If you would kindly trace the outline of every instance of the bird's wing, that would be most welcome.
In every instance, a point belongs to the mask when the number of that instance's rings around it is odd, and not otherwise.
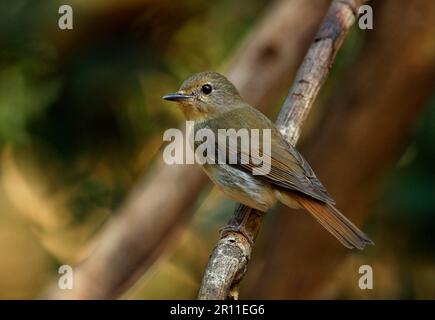
[[[300,192],[326,203],[334,204],[335,202],[315,175],[308,163],[296,149],[288,144],[270,120],[260,112],[250,106],[236,111],[227,112],[219,118],[208,121],[206,126],[215,132],[220,129],[259,129],[259,142],[256,149],[250,143],[250,152],[241,147],[240,139],[233,135],[227,135],[227,140],[220,139],[216,139],[215,143],[217,147],[216,150],[219,154],[225,152],[228,160],[233,156],[237,156],[237,163],[227,163],[241,169],[252,173],[255,168],[257,173],[262,172],[257,177],[267,181],[275,186]],[[263,138],[262,129],[271,129],[271,151],[269,156],[266,149],[263,145]],[[266,162],[261,166],[262,161]],[[263,172],[260,167],[264,168]],[[221,126],[225,124],[225,128]]]

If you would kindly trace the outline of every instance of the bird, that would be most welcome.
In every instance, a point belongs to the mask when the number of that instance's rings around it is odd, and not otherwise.
[[[249,161],[204,163],[202,167],[210,179],[227,197],[252,208],[265,212],[279,202],[291,208],[297,209],[302,208],[309,212],[319,223],[347,248],[352,249],[356,248],[362,250],[368,244],[374,244],[371,239],[340,212],[335,206],[335,202],[329,193],[316,176],[313,170],[301,154],[293,146],[289,144],[271,120],[262,113],[243,100],[235,86],[222,74],[210,71],[196,73],[184,81],[177,92],[165,95],[163,99],[174,102],[180,107],[186,119],[193,122],[194,126],[193,133],[205,128],[215,133],[220,129],[257,129],[261,130],[268,129],[271,134],[271,148],[267,158],[271,169],[263,174],[254,174],[255,163],[259,163],[258,155],[268,151],[260,141],[257,152],[245,152],[238,143],[235,147],[231,147],[231,143],[224,143],[215,139],[216,150],[232,155],[239,159],[247,155]],[[193,147],[198,147],[196,142]]]

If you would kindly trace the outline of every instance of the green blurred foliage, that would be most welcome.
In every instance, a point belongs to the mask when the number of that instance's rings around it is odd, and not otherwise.
[[[417,126],[408,147],[386,182],[386,190],[380,205],[384,214],[379,217],[397,234],[401,234],[401,242],[394,245],[404,244],[404,249],[415,254],[424,254],[432,258],[435,251],[435,135],[435,95],[428,105]]]
[[[61,2],[41,2],[36,4],[32,1],[3,1],[0,8],[0,40],[2,44],[0,63],[3,67],[0,79],[0,143],[10,143],[19,148],[31,148],[33,155],[57,173],[52,175],[54,185],[70,187],[74,183],[80,185],[78,194],[93,193],[95,202],[104,202],[114,208],[124,196],[126,191],[152,158],[143,155],[144,149],[151,148],[152,155],[159,144],[149,142],[160,136],[165,128],[177,126],[181,116],[176,111],[163,104],[160,98],[165,92],[172,91],[184,77],[193,72],[218,66],[237,44],[266,1],[250,1],[250,5],[235,5],[230,1],[223,1],[208,5],[199,1],[188,1],[179,6],[169,1],[128,1],[124,4],[94,5],[76,1],[68,1],[74,8],[74,30],[62,31],[57,28],[57,10]],[[72,206],[78,217],[89,213],[89,206],[82,202],[84,196],[74,196]],[[114,201],[98,199],[101,189],[106,189],[103,198],[112,192]],[[95,166],[106,167],[103,174],[96,174]],[[108,180],[113,184],[105,187]]]

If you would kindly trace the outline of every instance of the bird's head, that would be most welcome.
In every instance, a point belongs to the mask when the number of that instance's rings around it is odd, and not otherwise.
[[[215,72],[202,72],[192,76],[183,82],[178,92],[165,95],[163,99],[176,102],[181,108],[188,120],[203,120],[217,116],[236,107],[242,100],[236,88],[227,78],[220,74]]]

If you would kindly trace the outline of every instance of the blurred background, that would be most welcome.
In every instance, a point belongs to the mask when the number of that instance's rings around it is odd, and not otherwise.
[[[196,72],[214,70],[228,74],[246,99],[274,119],[301,61],[329,5],[328,0],[248,1],[184,1],[130,0],[56,1],[2,0],[0,8],[0,299],[62,298],[63,292],[56,292],[59,265],[73,265],[75,283],[85,289],[73,294],[73,298],[195,299],[208,257],[219,237],[219,230],[231,217],[235,203],[224,198],[196,168],[188,168],[196,181],[175,179],[161,163],[162,136],[165,129],[184,126],[182,114],[172,105],[161,100],[162,95],[176,90],[184,79]],[[434,93],[435,59],[435,4],[429,0],[405,1],[370,1],[374,11],[374,30],[360,30],[355,26],[348,35],[304,129],[299,147],[337,202],[338,208],[365,230],[377,244],[362,252],[346,251],[308,216],[278,206],[266,216],[247,275],[241,286],[241,298],[286,299],[312,298],[345,299],[435,299],[435,97]],[[169,211],[131,213],[128,208],[152,204],[151,190],[164,190],[166,202],[177,201],[170,194],[192,192],[182,205],[171,207],[172,221],[157,235],[153,235],[153,221],[140,225],[146,217],[158,217],[159,226],[164,224]],[[70,4],[74,11],[74,30],[60,30],[58,9],[61,4]],[[372,266],[374,274],[374,290],[360,290],[358,268],[366,264]],[[126,247],[109,247],[132,228],[145,227]],[[135,254],[137,259],[124,270],[118,263],[126,263]],[[111,287],[112,275],[127,274]]]

